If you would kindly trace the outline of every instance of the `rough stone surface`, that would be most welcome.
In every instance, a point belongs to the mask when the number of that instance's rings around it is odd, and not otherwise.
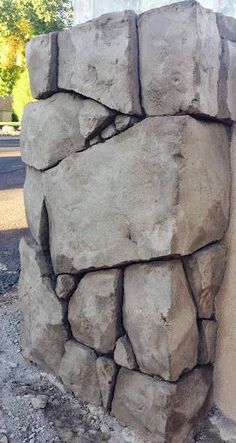
[[[159,375],[164,379],[173,381],[177,380],[183,371],[190,370],[196,365],[197,358],[198,334],[196,320],[196,310],[188,289],[182,264],[179,260],[170,262],[135,265],[126,268],[124,278],[124,289],[123,322],[133,348],[139,368],[142,372],[155,375]]]
[[[55,291],[57,296],[62,299],[68,299],[73,292],[76,286],[76,280],[74,276],[72,275],[66,274],[62,274],[57,277],[57,278]]]
[[[79,118],[80,131],[82,135],[86,139],[90,138],[96,135],[96,132],[104,128],[111,120],[113,116],[113,112],[99,103],[98,103],[93,100],[84,100],[82,104],[80,113]]]
[[[48,249],[48,240],[49,236],[48,217],[47,212],[45,204],[43,188],[42,183],[42,173],[30,167],[26,167],[26,177],[24,187],[24,199],[27,222],[34,240],[44,249]]]
[[[138,56],[137,30],[136,27],[136,15],[131,11],[118,12],[120,13],[107,14],[81,25],[76,26],[69,30],[59,34],[58,43],[59,41],[59,87],[68,90],[72,90],[97,101],[111,108],[126,114],[141,114],[141,109],[139,99]]]
[[[216,15],[217,17],[217,22],[219,33],[221,37],[222,38],[236,42],[236,22],[235,18],[227,16],[225,16],[222,14],[217,13]]]
[[[126,129],[130,126],[132,122],[132,118],[131,116],[123,115],[117,115],[115,119],[115,124],[117,131],[122,131]]]
[[[55,31],[49,34],[37,36],[26,45],[26,59],[29,72],[31,88],[32,94],[34,98],[44,98],[48,97],[57,91],[58,69],[57,65],[58,47],[57,39],[58,35]]]
[[[65,308],[57,298],[54,291],[51,278],[51,268],[42,252],[36,244],[29,240],[22,239],[20,244],[21,264],[21,271],[19,287],[19,295],[22,314],[21,335],[23,352],[25,357],[35,362],[44,370],[57,373],[58,367],[64,351],[64,344],[67,337],[67,332],[64,323]]]
[[[117,133],[117,132],[116,128],[114,124],[112,124],[110,125],[101,132],[101,136],[103,140],[106,140],[116,135]]]
[[[182,377],[178,383],[168,383],[137,372],[122,368],[119,372],[116,385],[114,399],[112,405],[112,412],[119,422],[125,426],[129,426],[137,431],[150,443],[186,443],[191,441],[191,435],[194,428],[194,424],[207,406],[207,399],[211,384],[211,370],[206,367],[196,369],[191,373]]]
[[[236,42],[227,41],[229,42],[225,43],[228,45],[228,52],[227,50],[228,57],[227,76],[226,91],[227,89],[226,103],[231,120],[236,120],[236,81],[235,77],[236,63]]]
[[[132,346],[127,336],[122,336],[124,337],[121,337],[117,340],[115,349],[114,354],[114,359],[117,364],[123,367],[125,367],[132,370],[133,369],[137,368],[137,365],[134,353],[132,347]]]
[[[59,370],[59,374],[66,386],[71,390],[83,401],[92,403],[97,405],[101,405],[101,396],[97,374],[96,365],[96,360],[97,358],[95,352],[89,348],[83,345],[70,340],[65,345],[65,352],[62,359]]]
[[[219,243],[205,248],[197,252],[191,256],[184,259],[184,264],[187,277],[191,290],[193,294],[198,313],[198,317],[203,318],[211,318],[215,312],[215,298],[220,288],[224,274],[226,262],[226,257],[227,249],[225,243]]]
[[[122,293],[122,280],[121,271],[114,269],[110,270],[90,273],[85,275],[80,282],[76,290],[72,296],[69,303],[68,317],[74,337],[80,342],[89,346],[99,352],[108,353],[114,350],[116,339],[121,335]]]
[[[215,321],[207,320],[203,320],[199,322],[199,339],[198,360],[198,364],[203,365],[211,363],[214,363],[216,345],[217,331],[217,324]]]
[[[236,127],[234,127],[231,148],[231,171],[232,177],[231,200],[231,211],[229,227],[226,237],[227,247],[228,245],[227,263],[224,277],[222,285],[216,299],[216,314],[218,326],[216,355],[215,360],[214,383],[214,399],[217,405],[226,416],[236,422],[236,379],[235,375],[236,371],[236,324],[235,320],[236,304],[236,274],[235,270],[236,256]]]
[[[116,379],[117,367],[113,360],[109,358],[103,357],[97,358],[96,364],[99,383],[102,399],[103,406],[106,410],[110,410],[111,405],[111,401],[113,397],[114,390]]]
[[[21,151],[23,161],[30,166],[40,170],[46,169],[55,165],[65,157],[73,152],[83,149],[85,145],[85,139],[80,130],[79,121],[80,111],[82,106],[83,100],[76,95],[65,93],[58,93],[45,100],[28,104],[25,108],[22,124],[21,139]]]
[[[164,117],[148,118],[130,128],[96,148],[72,155],[44,174],[44,186],[50,225],[50,248],[55,273],[73,273],[83,270],[154,258],[176,254],[186,255],[222,237],[227,227],[229,206],[230,173],[228,141],[224,126],[217,123],[203,123],[185,115],[185,117]]]
[[[203,114],[216,117],[218,111],[217,92],[220,64],[219,60],[220,50],[220,38],[216,22],[216,17],[213,11],[202,8],[197,2],[185,1],[148,11],[140,15],[138,28],[140,53],[140,76],[143,107],[148,115],[161,115],[181,113]]]

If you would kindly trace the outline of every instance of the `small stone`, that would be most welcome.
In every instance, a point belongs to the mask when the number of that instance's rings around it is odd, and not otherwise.
[[[55,291],[58,298],[63,299],[68,299],[73,292],[76,286],[76,280],[74,276],[69,274],[62,274],[57,277],[57,279]]]
[[[85,139],[91,138],[94,135],[108,124],[112,117],[113,113],[111,110],[99,103],[93,100],[87,99],[89,100],[85,100],[82,104],[81,109],[79,116],[79,120],[80,130]]]
[[[103,406],[106,410],[110,410],[111,402],[113,395],[114,388],[115,384],[117,371],[117,367],[115,363],[112,359],[104,357],[101,357],[97,359],[96,364],[99,383],[100,388],[102,397],[103,405]]]
[[[199,322],[199,336],[198,359],[198,364],[203,365],[209,364],[209,363],[213,364],[214,363],[216,347],[217,331],[217,325],[216,321],[210,320],[203,320]]]
[[[92,146],[101,142],[102,141],[100,135],[96,135],[98,136],[92,138],[89,142],[89,146]]]
[[[121,337],[117,340],[115,349],[114,354],[114,359],[117,364],[123,367],[125,367],[129,369],[134,369],[138,366],[137,365],[134,353],[132,347],[132,346],[127,336],[122,336],[124,337]]]
[[[83,401],[92,403],[98,406],[101,405],[101,395],[97,373],[96,364],[96,360],[97,358],[95,352],[91,349],[83,345],[70,340],[65,343],[65,352],[60,364],[59,375],[62,379],[65,385],[70,389]]]
[[[117,131],[116,132],[116,128],[114,124],[112,124],[108,126],[101,132],[101,136],[103,140],[106,140],[116,135]]]
[[[0,443],[8,443],[9,439],[8,441],[8,438],[6,434],[2,434],[1,436],[0,434]]]
[[[123,131],[128,128],[131,124],[132,120],[132,117],[127,115],[117,115],[115,119],[115,125],[118,132]]]
[[[190,287],[194,297],[198,313],[198,317],[207,319],[213,317],[215,310],[215,298],[220,288],[224,274],[225,269],[227,249],[225,243],[219,243],[204,248],[188,257],[184,258],[184,264],[185,270]]]
[[[121,331],[122,297],[122,288],[121,271],[117,269],[108,270],[88,273],[80,281],[76,290],[70,299],[68,311],[68,317],[71,327],[73,336],[80,342],[94,349],[99,352],[106,353],[112,352],[115,347],[116,340],[120,335]]]
[[[46,406],[48,401],[48,397],[45,395],[38,395],[37,397],[33,397],[31,400],[31,403],[34,409],[36,410],[41,409],[45,409]]]

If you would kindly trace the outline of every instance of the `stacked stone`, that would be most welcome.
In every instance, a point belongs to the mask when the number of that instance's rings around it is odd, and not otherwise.
[[[230,185],[229,126],[236,116],[236,100],[232,100],[231,92],[236,90],[232,74],[236,56],[234,45],[223,33],[236,33],[236,25],[191,1],[186,1],[145,12],[138,17],[131,11],[108,14],[66,31],[37,37],[29,43],[26,51],[33,95],[40,100],[26,106],[22,126],[22,157],[27,166],[25,189],[25,207],[32,239],[22,240],[20,247],[22,268],[20,282],[20,295],[22,311],[22,344],[25,356],[61,378],[65,385],[83,400],[106,407],[122,424],[132,427],[148,442],[163,442],[180,443],[189,441],[198,421],[207,409],[212,379],[216,333],[214,301],[224,275],[226,252],[223,238],[228,225]]]

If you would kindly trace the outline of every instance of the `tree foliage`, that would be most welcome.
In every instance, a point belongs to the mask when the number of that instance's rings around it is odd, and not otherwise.
[[[11,93],[17,80],[25,70],[25,44],[34,36],[40,34],[47,33],[51,31],[58,31],[70,26],[72,18],[72,13],[71,0],[0,0],[0,95],[7,95]]]

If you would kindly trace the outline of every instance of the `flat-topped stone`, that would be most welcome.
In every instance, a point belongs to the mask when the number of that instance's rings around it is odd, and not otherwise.
[[[142,101],[145,112],[149,115],[160,115],[184,113],[203,114],[214,117],[218,114],[218,104],[217,100],[220,63],[221,43],[216,21],[216,16],[214,12],[204,8],[194,1],[183,1],[145,12],[139,16],[138,25],[140,56],[140,77]]]
[[[59,33],[58,41],[59,47],[59,66],[58,81],[59,87],[68,90],[72,90],[86,97],[91,98],[113,109],[126,114],[141,114],[141,109],[139,95],[138,60],[138,42],[136,24],[136,16],[134,12],[129,11],[107,14],[83,24],[74,27],[67,31]]]
[[[57,85],[58,77],[58,44],[57,42],[58,32],[50,32],[52,33],[37,36],[27,43],[26,48],[26,60],[29,71],[30,80],[32,96],[37,99],[48,97],[57,91],[58,87]]]
[[[50,225],[50,248],[55,273],[74,273],[84,270],[114,266],[118,264],[173,255],[186,255],[222,237],[227,227],[229,207],[230,173],[228,141],[225,127],[218,123],[203,123],[188,116],[147,118],[120,134],[91,149],[69,156],[56,167],[44,173],[44,190]]]

